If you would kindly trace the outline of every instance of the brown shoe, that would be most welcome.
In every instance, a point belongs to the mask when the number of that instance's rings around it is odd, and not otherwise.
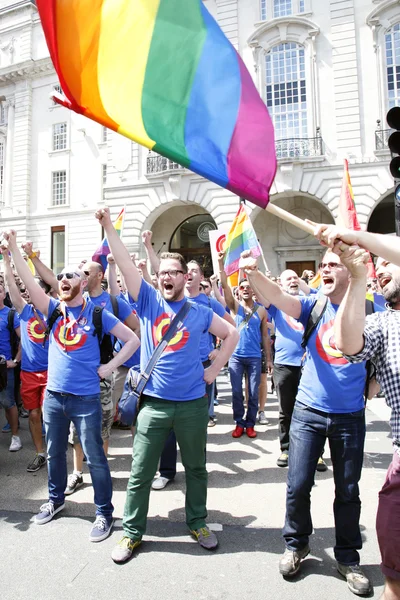
[[[240,438],[244,433],[244,427],[238,426],[240,425],[236,425],[236,427],[234,431],[232,433],[232,437],[235,438]]]

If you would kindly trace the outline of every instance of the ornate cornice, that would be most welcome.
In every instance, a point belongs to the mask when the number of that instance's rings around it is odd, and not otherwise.
[[[0,70],[0,82],[4,82],[17,81],[23,79],[33,79],[46,74],[55,73],[54,68],[50,57],[38,60],[29,60],[21,63],[10,65]]]

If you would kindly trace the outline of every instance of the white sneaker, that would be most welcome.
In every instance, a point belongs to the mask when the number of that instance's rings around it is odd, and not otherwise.
[[[155,490],[160,490],[164,489],[171,480],[165,477],[159,476],[153,480],[151,487]]]
[[[18,436],[13,435],[11,441],[11,443],[9,449],[10,452],[14,452],[19,451],[22,447],[22,445],[20,437]]]

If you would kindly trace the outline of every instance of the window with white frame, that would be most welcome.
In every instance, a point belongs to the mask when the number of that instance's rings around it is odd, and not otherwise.
[[[108,139],[108,128],[104,126],[102,128],[101,142],[103,143],[107,143]]]
[[[288,16],[299,13],[305,13],[305,0],[260,0],[261,20],[266,20],[269,18],[276,18]],[[270,8],[268,5],[269,2]]]
[[[6,125],[7,123],[7,111],[6,107],[3,102],[0,102],[0,125]]]
[[[400,24],[396,24],[386,32],[385,37],[386,61],[387,84],[388,102],[388,107],[391,108],[399,105],[400,101]]]
[[[65,150],[67,147],[67,122],[62,123],[54,124],[52,128],[52,151]]]
[[[102,164],[102,185],[104,186],[106,184],[107,180],[107,164]]]
[[[272,48],[266,55],[266,103],[275,127],[276,140],[292,138],[307,137],[307,103],[305,61],[305,52],[304,47],[292,42],[280,44]]]
[[[62,90],[61,85],[57,84],[55,85],[53,85],[52,91],[55,92],[60,93],[58,94],[63,94]],[[52,103],[55,106],[60,106],[53,98]]]
[[[56,171],[52,172],[52,206],[59,206],[67,204],[67,179],[66,170]]]
[[[3,193],[4,187],[4,169],[5,149],[5,145],[4,141],[1,141],[0,144],[0,204],[3,204],[4,197]]]

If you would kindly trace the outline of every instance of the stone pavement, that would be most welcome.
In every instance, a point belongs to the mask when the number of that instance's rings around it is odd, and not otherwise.
[[[0,496],[1,600],[42,600],[59,599],[112,600],[118,598],[168,599],[181,600],[189,598],[219,600],[234,598],[252,599],[309,600],[355,598],[336,571],[332,549],[334,538],[332,501],[334,487],[331,468],[325,473],[317,473],[312,496],[312,510],[315,533],[311,540],[312,554],[304,562],[300,575],[293,581],[284,581],[278,573],[278,562],[284,546],[280,535],[284,516],[286,469],[275,466],[278,453],[277,428],[278,417],[276,396],[270,396],[267,405],[268,426],[256,426],[259,435],[254,441],[244,437],[236,441],[230,436],[233,426],[230,405],[230,388],[226,375],[219,378],[220,406],[216,408],[219,423],[209,430],[208,460],[209,480],[209,522],[218,533],[221,547],[214,553],[207,553],[192,540],[185,525],[184,502],[184,472],[179,463],[177,478],[165,490],[151,493],[147,536],[141,548],[128,564],[119,567],[110,560],[111,549],[121,536],[121,523],[126,485],[131,463],[131,441],[129,432],[113,431],[110,452],[110,464],[113,479],[116,526],[110,538],[99,544],[90,543],[87,537],[94,517],[93,494],[88,473],[84,476],[85,486],[66,500],[66,509],[51,522],[39,527],[30,520],[47,496],[47,478],[45,469],[33,475],[25,471],[32,454],[26,420],[22,420],[23,449],[16,454],[8,453],[9,435],[0,434]],[[391,458],[390,433],[384,401],[376,399],[367,412],[368,423],[364,471],[361,484],[362,512],[361,521],[364,544],[362,562],[374,585],[374,598],[380,598],[383,581],[379,566],[379,553],[375,531],[377,496]],[[330,467],[329,451],[326,447],[327,462]],[[0,426],[5,421],[2,412]]]

